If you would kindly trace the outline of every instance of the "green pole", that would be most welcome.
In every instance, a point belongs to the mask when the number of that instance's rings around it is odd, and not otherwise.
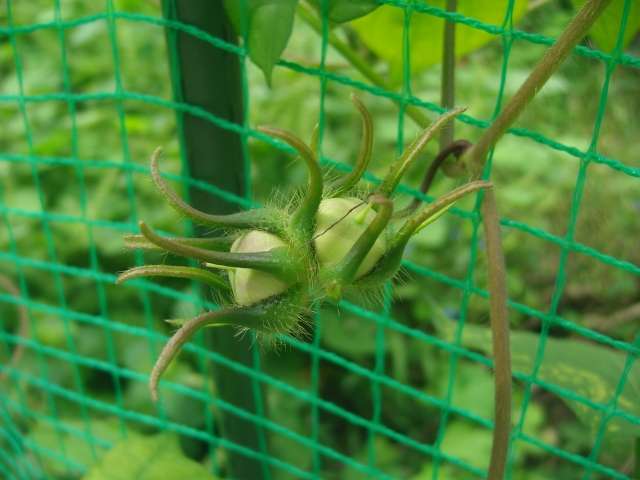
[[[166,28],[175,100],[200,107],[218,117],[242,126],[244,117],[242,82],[239,59],[236,55],[214,47],[210,43],[178,30]],[[183,156],[186,160],[191,178],[198,179],[240,196],[246,194],[245,173],[247,168],[243,145],[244,139],[236,133],[218,127],[206,120],[187,113],[178,112],[179,131]],[[167,19],[191,25],[229,43],[237,44],[237,37],[225,14],[221,1],[201,0],[163,0],[163,8]],[[264,410],[256,405],[255,398],[262,398],[253,391],[255,385],[250,378],[215,363],[212,368],[217,395],[222,400],[251,413]],[[208,347],[236,363],[252,367],[251,336],[235,337],[235,329],[230,326],[205,330]],[[257,424],[223,412],[221,427],[225,439],[255,451],[260,452],[260,432]],[[263,478],[262,462],[228,449],[229,478],[240,480],[259,480]],[[189,192],[189,203],[196,209],[213,214],[226,214],[238,211],[238,206],[192,187]],[[207,236],[206,229],[196,227],[196,236]]]

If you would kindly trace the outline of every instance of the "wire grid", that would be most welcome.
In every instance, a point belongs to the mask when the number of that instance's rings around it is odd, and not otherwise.
[[[375,438],[383,437],[429,458],[433,465],[432,478],[438,478],[438,468],[450,464],[473,478],[486,476],[486,471],[440,449],[450,417],[465,418],[480,429],[492,429],[492,421],[451,403],[452,385],[460,357],[491,367],[492,361],[462,346],[460,338],[471,297],[489,297],[473,280],[481,223],[478,209],[457,212],[473,225],[468,274],[461,281],[408,261],[403,266],[415,276],[423,276],[463,292],[457,334],[451,343],[398,322],[390,314],[389,294],[381,314],[344,301],[340,308],[377,325],[375,359],[371,369],[321,346],[322,315],[317,314],[316,336],[311,344],[288,338],[287,343],[311,358],[309,388],[300,388],[265,372],[256,348],[254,369],[238,365],[205,348],[200,337],[190,347],[203,378],[207,378],[207,361],[219,363],[310,406],[310,431],[304,435],[268,417],[247,413],[215,397],[205,382],[194,386],[169,373],[162,385],[167,401],[152,405],[131,405],[128,395],[131,388],[146,389],[149,368],[168,336],[159,331],[158,299],[198,309],[216,307],[190,290],[177,290],[148,281],[139,281],[127,288],[136,295],[143,321],[123,319],[115,313],[122,290],[112,288],[120,263],[104,252],[103,235],[111,239],[137,231],[138,218],[152,223],[152,210],[135,197],[140,183],[146,181],[148,151],[138,161],[137,132],[130,116],[137,112],[165,110],[188,112],[252,138],[257,132],[223,121],[194,106],[172,101],[168,88],[160,92],[139,90],[124,75],[120,58],[123,47],[122,29],[150,27],[154,35],[163,35],[162,28],[182,30],[239,56],[245,80],[247,50],[211,37],[193,27],[148,14],[124,11],[121,4],[108,0],[104,9],[69,17],[59,1],[47,6],[48,19],[24,24],[19,2],[6,2],[6,23],[0,30],[5,51],[15,66],[17,84],[0,92],[0,108],[22,120],[24,143],[19,151],[0,152],[2,172],[26,174],[36,201],[28,207],[6,202],[7,180],[0,184],[0,209],[3,223],[1,269],[19,288],[16,296],[6,286],[0,289],[3,322],[0,337],[6,358],[18,347],[29,353],[29,364],[0,364],[2,374],[0,476],[7,478],[38,478],[78,476],[112,444],[136,431],[169,430],[208,444],[210,471],[219,474],[217,450],[235,451],[266,464],[265,478],[320,478],[325,462],[334,462],[371,478],[395,478],[377,468]],[[598,153],[596,147],[611,75],[618,66],[640,68],[640,60],[615,50],[612,55],[578,46],[573,54],[606,63],[606,73],[590,147],[583,151],[524,128],[513,128],[508,132],[572,156],[579,164],[567,234],[561,237],[507,217],[500,220],[506,230],[514,229],[558,246],[561,253],[556,282],[548,310],[544,311],[510,300],[511,310],[542,320],[542,329],[535,370],[531,374],[513,373],[525,386],[521,414],[513,429],[511,461],[519,446],[529,444],[583,468],[585,479],[597,473],[611,479],[629,477],[597,462],[606,423],[614,416],[640,426],[640,419],[619,409],[616,402],[639,350],[637,345],[615,340],[557,315],[565,284],[565,264],[570,253],[582,254],[612,268],[637,276],[640,267],[574,241],[574,230],[589,164],[601,164],[630,177],[640,178],[640,169]],[[615,395],[602,404],[535,377],[543,355],[548,331],[553,325],[626,354],[626,366]],[[600,433],[589,455],[567,452],[522,432],[534,385],[602,412]],[[396,380],[387,372],[385,346],[390,331],[449,352],[450,372],[449,387],[444,398],[427,395],[418,388]],[[311,452],[312,462],[305,468],[273,456],[266,445],[258,452],[221,438],[215,428],[215,410],[225,411],[258,424],[271,435],[278,435]],[[97,26],[113,60],[113,85],[96,91],[84,91],[66,57],[73,32]],[[402,146],[403,112],[411,104],[439,114],[444,109],[412,96],[406,73],[402,93],[393,93],[329,71],[325,66],[328,27],[325,21],[320,68],[310,68],[282,59],[277,67],[318,78],[321,132],[325,124],[324,100],[329,85],[335,83],[400,102],[398,146]],[[441,417],[437,438],[429,445],[382,423],[382,388],[388,388],[438,409]],[[509,9],[502,26],[489,25],[421,3],[384,1],[405,11],[405,43],[411,15],[434,15],[502,37],[504,54],[498,112],[508,71],[511,47],[516,40],[550,46],[554,39],[514,30]],[[373,412],[368,419],[318,396],[322,361],[370,381]],[[60,45],[61,85],[32,89],[24,82],[22,65],[30,61],[21,54],[21,45],[41,32],[54,33]],[[354,459],[320,442],[321,414],[332,414],[368,431],[369,451],[367,458]],[[106,104],[114,113],[110,127],[121,148],[120,159],[84,153],[82,112]],[[69,144],[44,148],[38,140],[36,109],[52,105],[65,109]],[[115,173],[120,195],[129,199],[125,213],[102,216],[93,209],[95,178]],[[74,179],[75,207],[51,204],[50,176],[56,172]],[[205,429],[180,420],[170,408],[169,395],[186,397],[203,412]],[[252,201],[240,198],[174,172],[166,172],[169,179],[210,192],[247,209]],[[87,246],[80,258],[64,258],[59,252],[71,236],[82,236]],[[119,352],[120,339],[140,341],[139,365],[124,360]],[[89,395],[86,380],[92,374],[114,387],[110,395]],[[11,321],[12,307],[25,308],[30,331],[25,337]],[[81,331],[102,332],[99,353],[95,354],[82,343]],[[28,249],[24,228],[39,231],[40,249]],[[490,123],[462,114],[459,121],[482,129]],[[57,332],[43,332],[43,321],[58,325]],[[64,417],[70,406],[79,414],[79,421]],[[73,449],[80,445],[90,461],[81,460]],[[106,418],[113,420],[107,433],[97,420]],[[32,284],[36,276],[47,283],[47,289]],[[405,73],[409,72],[407,44],[405,48]],[[347,168],[326,158],[325,162],[339,169]],[[417,191],[402,186],[401,191],[415,195]],[[137,254],[134,261],[144,265],[143,255]],[[250,91],[245,91],[245,100],[251,104]],[[43,442],[42,429],[51,436]],[[58,340],[47,341],[47,333]]]

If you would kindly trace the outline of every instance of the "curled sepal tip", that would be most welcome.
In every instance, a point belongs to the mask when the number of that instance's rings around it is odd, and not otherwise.
[[[230,325],[255,330],[262,333],[277,334],[288,332],[294,332],[304,313],[304,309],[299,306],[303,303],[301,298],[305,293],[304,288],[293,288],[285,294],[267,299],[255,305],[222,309],[206,312],[182,324],[181,328],[172,336],[163,349],[151,372],[149,380],[149,386],[153,400],[158,401],[158,386],[160,379],[183,345],[201,328],[209,326],[215,326]]]
[[[330,184],[328,189],[332,192],[332,196],[339,196],[344,194],[353,188],[362,177],[366,170],[370,160],[372,152],[373,136],[373,123],[370,113],[362,101],[352,94],[350,98],[357,108],[362,116],[363,128],[362,142],[360,153],[353,170],[347,175]]]
[[[301,235],[303,237],[308,238],[313,228],[315,215],[322,199],[323,183],[323,179],[317,156],[301,139],[289,131],[273,126],[259,126],[258,131],[279,139],[285,142],[297,151],[305,163],[309,173],[309,187],[306,195],[293,215],[288,228],[289,233],[293,236]]]
[[[216,228],[257,229],[264,229],[279,233],[283,231],[286,223],[286,217],[276,210],[269,208],[254,209],[227,215],[213,215],[202,212],[188,205],[171,189],[162,176],[158,166],[158,160],[162,152],[162,147],[158,147],[151,158],[150,170],[152,180],[156,188],[170,205],[182,215],[199,224]]]
[[[174,254],[212,264],[228,267],[234,267],[254,269],[268,273],[283,281],[288,286],[301,280],[305,276],[304,268],[297,259],[292,258],[286,247],[277,248],[269,251],[250,253],[236,253],[213,251],[187,245],[183,245],[173,241],[172,239],[160,236],[140,220],[139,227],[142,235],[149,241],[162,249]]]
[[[148,265],[144,266],[132,268],[120,274],[116,281],[116,285],[132,279],[147,276],[164,276],[193,279],[207,284],[216,289],[221,288],[225,290],[230,290],[230,284],[220,277],[206,270],[191,267],[162,265]]]
[[[449,121],[456,116],[466,111],[466,107],[461,107],[447,112],[439,117],[425,129],[403,153],[392,166],[378,189],[379,193],[389,198],[393,193],[397,187],[406,171],[419,154],[442,127]]]

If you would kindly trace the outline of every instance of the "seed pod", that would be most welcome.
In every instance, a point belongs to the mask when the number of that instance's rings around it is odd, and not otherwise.
[[[229,278],[236,303],[242,306],[252,305],[272,296],[284,293],[287,289],[287,285],[281,280],[267,273],[253,269],[245,268],[237,268],[229,271]],[[245,233],[235,240],[230,250],[231,253],[254,253],[271,251],[277,248],[287,248],[287,244],[277,236],[262,231],[252,230]]]
[[[358,239],[375,218],[376,212],[371,209],[370,205],[355,197],[345,197],[341,198],[333,198],[322,201],[316,215],[316,228],[314,234],[314,246],[320,269],[334,266],[343,260]],[[372,270],[375,265],[385,253],[386,247],[385,234],[380,234],[374,244],[355,274],[355,279],[358,279]]]

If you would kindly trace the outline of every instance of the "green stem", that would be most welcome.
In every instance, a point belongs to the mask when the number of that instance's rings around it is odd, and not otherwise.
[[[333,32],[329,32],[327,39],[330,45],[338,52],[357,70],[374,85],[391,92],[395,90],[393,86],[374,70],[357,54],[347,45],[340,40]],[[296,9],[298,16],[315,30],[318,34],[322,35],[322,22],[307,5],[299,2]],[[421,127],[428,125],[431,121],[416,106],[408,105],[404,112],[417,123]]]
[[[481,210],[486,237],[493,350],[494,356],[495,396],[495,419],[492,450],[488,472],[488,480],[502,480],[505,474],[511,425],[510,418],[512,384],[509,343],[509,325],[504,255],[501,239],[499,216],[493,191],[488,190],[485,194]],[[594,24],[611,0],[588,0],[564,32],[539,63],[512,99],[480,138],[467,152],[463,158],[471,175],[478,178],[483,175],[485,160],[489,152],[568,55]]]
[[[449,109],[454,108],[455,100],[455,22],[445,21],[444,30],[442,68],[441,93],[441,107]],[[454,141],[454,122],[451,122],[442,128],[440,135],[440,151]],[[455,12],[457,7],[457,0],[447,0],[446,7],[446,12]]]

